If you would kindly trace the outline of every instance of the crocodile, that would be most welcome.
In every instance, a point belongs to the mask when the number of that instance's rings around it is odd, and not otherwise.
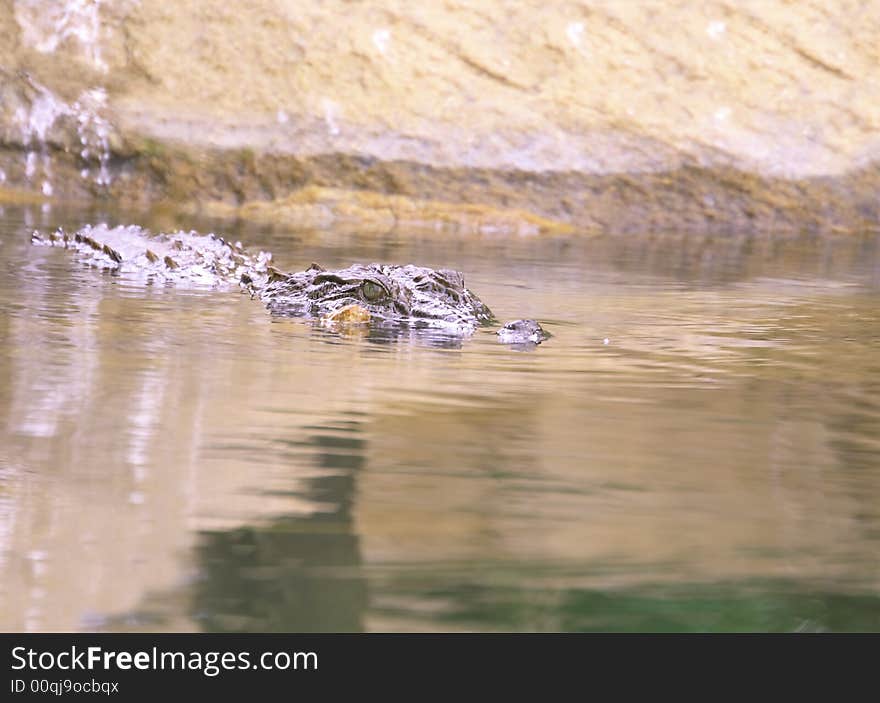
[[[90,265],[151,280],[210,286],[237,286],[265,304],[271,314],[316,319],[331,325],[365,324],[438,329],[457,336],[470,336],[477,328],[497,322],[492,312],[465,284],[463,274],[453,270],[394,264],[354,264],[344,269],[328,270],[315,263],[302,271],[287,274],[275,268],[271,254],[263,251],[251,253],[238,242],[230,242],[214,234],[200,234],[195,231],[155,234],[135,225],[111,227],[103,224],[83,228],[70,234],[62,229],[50,233],[32,232],[33,244],[66,248]],[[506,324],[497,332],[500,342],[513,345],[538,345],[549,337],[537,321],[517,320]]]

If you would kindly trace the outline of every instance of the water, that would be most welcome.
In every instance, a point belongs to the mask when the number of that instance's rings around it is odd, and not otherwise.
[[[875,236],[721,237],[470,237],[404,232],[368,237],[342,232],[296,232],[149,217],[7,207],[0,221],[0,629],[113,631],[610,630],[879,630],[880,618],[880,240]],[[381,337],[357,329],[342,334],[296,320],[272,319],[261,305],[236,292],[152,285],[86,268],[61,250],[29,246],[29,228],[101,221],[212,230],[274,253],[281,269],[380,261],[456,268],[501,320],[536,317],[554,337],[531,353],[510,349],[486,329],[456,345],[447,339]]]

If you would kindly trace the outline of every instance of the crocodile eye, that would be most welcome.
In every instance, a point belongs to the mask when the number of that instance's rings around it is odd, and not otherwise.
[[[385,288],[371,281],[365,281],[362,285],[361,289],[365,299],[370,302],[376,302],[383,298],[386,294]]]

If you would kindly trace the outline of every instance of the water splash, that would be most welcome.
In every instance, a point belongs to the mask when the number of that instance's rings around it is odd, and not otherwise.
[[[79,156],[85,164],[80,174],[84,178],[90,178],[91,166],[97,163],[94,181],[99,186],[109,186],[112,180],[109,168],[110,156],[110,123],[103,115],[107,107],[107,92],[102,88],[95,88],[83,91],[75,101],[68,103],[62,100],[47,88],[32,79],[27,80],[36,95],[28,108],[20,105],[15,112],[14,121],[20,131],[22,144],[25,149],[25,178],[32,183],[39,177],[43,178],[40,188],[44,195],[51,196],[53,192],[49,144],[60,139],[64,135],[52,134],[53,128],[65,117],[73,120],[80,149]]]
[[[71,108],[77,120],[77,133],[81,144],[83,148],[80,154],[83,160],[88,162],[93,153],[98,161],[98,172],[95,177],[95,182],[99,185],[106,186],[110,184],[111,180],[109,169],[110,149],[109,145],[110,125],[107,119],[100,114],[105,111],[107,103],[107,92],[102,88],[96,88],[83,92]]]
[[[28,181],[32,181],[36,171],[36,153],[30,149],[26,154],[25,161],[25,176]]]
[[[68,39],[73,39],[78,43],[87,61],[100,71],[106,73],[108,69],[108,65],[102,56],[100,11],[106,0],[66,0],[62,2],[47,2],[43,0],[16,0],[15,5],[15,18],[21,28],[21,36],[24,43],[42,53],[52,53]]]
[[[70,113],[70,107],[47,89],[30,79],[29,84],[36,90],[37,94],[31,103],[29,110],[21,106],[16,109],[15,120],[21,129],[23,145],[29,145],[35,140],[40,143],[45,143],[50,129],[55,123],[59,117]]]

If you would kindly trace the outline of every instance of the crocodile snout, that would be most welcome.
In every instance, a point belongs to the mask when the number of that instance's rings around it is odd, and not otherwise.
[[[507,344],[539,344],[551,336],[541,326],[536,320],[527,319],[529,320],[516,320],[505,324],[497,333],[500,342]]]

